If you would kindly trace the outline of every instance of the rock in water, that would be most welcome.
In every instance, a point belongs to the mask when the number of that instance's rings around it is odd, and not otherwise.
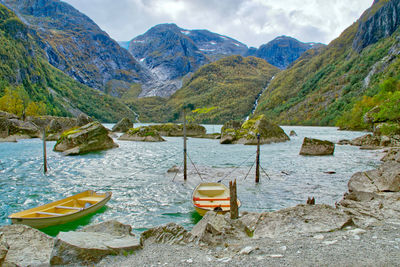
[[[93,122],[93,119],[91,118],[85,114],[84,113],[80,113],[77,118],[77,122],[78,126],[83,126],[91,122]]]
[[[131,227],[115,221],[108,221],[92,226],[88,226],[77,232],[60,232],[55,240],[53,250],[51,254],[50,264],[55,265],[91,265],[98,262],[106,256],[135,251],[142,248],[140,240],[131,233]]]
[[[118,140],[131,141],[154,142],[160,142],[165,141],[161,136],[159,132],[153,128],[148,126],[140,126],[142,127],[132,128],[127,132],[118,138]]]
[[[128,118],[123,118],[117,124],[116,123],[112,129],[112,132],[119,132],[123,133],[127,132],[130,128],[133,128],[133,122]]]
[[[300,155],[310,155],[314,156],[327,155],[333,155],[335,146],[333,142],[309,138],[305,137],[300,151]]]
[[[167,124],[160,124],[147,126],[149,127],[156,130],[160,133],[161,136],[183,136],[183,125],[181,124],[165,123]],[[190,123],[186,125],[186,136],[191,137],[202,136],[206,134],[206,130],[205,127],[198,124],[192,123]]]
[[[20,224],[10,225],[1,227],[0,230],[3,234],[0,238],[0,266],[49,266],[49,262],[54,240],[53,238],[33,228]],[[8,246],[8,251],[2,264],[2,251],[2,242]]]
[[[261,115],[245,122],[238,128],[238,123],[229,122],[224,125],[221,130],[221,144],[238,144],[253,145],[257,145],[257,135],[260,134],[260,144],[266,144],[274,142],[284,142],[290,140],[281,127],[277,125],[272,123],[266,119],[264,115]]]
[[[114,142],[108,135],[108,130],[98,122],[93,122],[78,128],[74,128],[67,131],[63,133],[57,142],[54,148],[54,151],[62,152],[66,155],[77,155],[95,151],[103,150],[118,147]]]
[[[297,136],[297,133],[293,130],[291,130],[289,135],[292,136]]]

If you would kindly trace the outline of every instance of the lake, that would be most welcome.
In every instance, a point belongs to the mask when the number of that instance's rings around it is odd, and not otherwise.
[[[0,225],[11,224],[7,216],[12,213],[60,199],[87,189],[98,191],[112,191],[113,196],[107,206],[95,214],[65,227],[57,227],[44,231],[54,235],[59,231],[74,229],[80,226],[112,219],[131,225],[137,233],[163,223],[176,222],[190,229],[199,219],[191,204],[191,194],[195,186],[203,180],[212,181],[222,180],[227,185],[231,179],[237,179],[238,187],[238,196],[242,203],[241,211],[272,211],[304,203],[308,197],[314,196],[317,202],[332,205],[342,198],[343,193],[347,191],[347,182],[353,173],[376,168],[379,164],[379,152],[362,150],[357,147],[336,145],[334,156],[323,156],[311,157],[298,155],[304,136],[336,142],[341,139],[350,139],[366,134],[362,132],[340,131],[332,127],[316,127],[282,126],[287,134],[293,129],[298,135],[288,142],[262,145],[260,161],[262,169],[260,183],[254,184],[254,167],[250,170],[255,160],[256,146],[232,145],[221,145],[218,140],[188,138],[189,171],[188,182],[183,182],[182,174],[166,173],[173,165],[180,166],[183,160],[183,138],[166,137],[166,142],[152,143],[117,141],[119,148],[78,156],[64,156],[60,153],[52,151],[55,142],[47,142],[49,172],[44,176],[42,166],[42,141],[38,139],[21,140],[17,143],[0,143]],[[220,132],[221,125],[206,125],[207,132]],[[327,171],[336,173],[327,175]]]

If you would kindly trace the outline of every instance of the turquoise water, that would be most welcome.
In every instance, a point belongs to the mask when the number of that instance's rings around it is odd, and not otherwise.
[[[202,180],[216,181],[226,177],[223,181],[227,185],[231,179],[238,179],[238,196],[242,202],[241,210],[256,211],[272,211],[305,202],[308,196],[314,196],[317,203],[324,203],[332,205],[339,200],[347,189],[347,182],[353,173],[374,168],[380,163],[377,152],[360,150],[356,147],[348,146],[336,146],[335,156],[307,157],[298,155],[304,136],[333,141],[355,138],[366,133],[338,131],[334,128],[283,126],[284,131],[294,130],[299,134],[288,142],[261,146],[261,165],[268,175],[269,179],[262,173],[261,182],[257,186],[254,182],[254,168],[250,171],[248,178],[244,179],[255,159],[256,146],[232,145],[220,145],[218,140],[188,138],[188,153],[200,173],[200,177],[188,160],[190,166],[188,181],[184,184],[181,172],[176,176],[166,171],[174,165],[180,166],[182,159],[182,138],[166,137],[167,142],[151,143],[116,141],[120,148],[78,156],[67,157],[52,151],[55,142],[47,142],[49,173],[44,176],[42,168],[42,141],[38,139],[21,140],[17,143],[0,143],[0,225],[10,224],[7,216],[12,213],[47,203],[87,189],[99,191],[112,191],[113,196],[106,208],[92,216],[81,221],[71,228],[111,219],[115,219],[131,225],[138,232],[151,227],[170,222],[175,222],[191,228],[198,218],[194,212],[190,201],[192,190]],[[207,132],[217,132],[221,127],[208,125]],[[336,174],[325,174],[332,170]]]

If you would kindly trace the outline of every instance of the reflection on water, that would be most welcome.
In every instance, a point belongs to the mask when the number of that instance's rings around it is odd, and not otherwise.
[[[269,174],[269,180],[261,170],[261,184],[254,185],[254,167],[245,180],[244,179],[255,159],[256,146],[232,145],[220,145],[218,140],[188,138],[188,152],[201,175],[190,165],[188,182],[183,182],[182,174],[166,173],[173,165],[180,166],[182,161],[182,138],[165,138],[167,142],[151,143],[116,141],[120,147],[116,149],[79,156],[67,157],[52,151],[55,142],[47,142],[48,160],[50,170],[47,175],[42,175],[42,143],[39,139],[22,140],[17,143],[0,143],[0,225],[9,224],[8,215],[12,213],[47,203],[89,189],[97,191],[113,191],[113,198],[107,203],[108,209],[76,222],[76,227],[111,219],[115,219],[131,225],[138,232],[164,223],[177,222],[190,229],[199,219],[193,211],[190,199],[193,188],[203,180],[216,181],[226,177],[222,182],[226,184],[232,179],[238,179],[238,195],[242,202],[241,210],[256,211],[271,211],[303,203],[310,196],[314,196],[317,203],[335,204],[347,189],[347,182],[353,173],[374,168],[379,164],[377,152],[366,151],[350,146],[336,146],[335,156],[307,157],[298,155],[304,136],[334,141],[354,138],[365,133],[338,131],[334,128],[312,127],[284,127],[286,133],[293,129],[299,134],[288,142],[261,146],[261,166]],[[220,126],[207,126],[208,132],[219,131]],[[331,170],[335,174],[325,174]]]

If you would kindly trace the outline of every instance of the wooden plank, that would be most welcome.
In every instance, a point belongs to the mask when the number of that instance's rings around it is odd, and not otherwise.
[[[64,206],[56,206],[55,208],[63,209],[78,210],[82,210],[83,208],[76,207]]]
[[[206,198],[194,197],[193,200],[196,201],[226,201],[230,200],[230,197],[224,198]]]
[[[47,215],[56,216],[60,216],[64,214],[61,214],[57,213],[45,212],[36,212],[36,214]]]
[[[237,197],[237,193],[236,178],[232,184],[232,181],[229,182],[230,190],[230,218],[233,219],[238,219],[238,208]]]
[[[214,204],[195,204],[195,206],[200,207],[230,207],[229,203],[228,205]]]

